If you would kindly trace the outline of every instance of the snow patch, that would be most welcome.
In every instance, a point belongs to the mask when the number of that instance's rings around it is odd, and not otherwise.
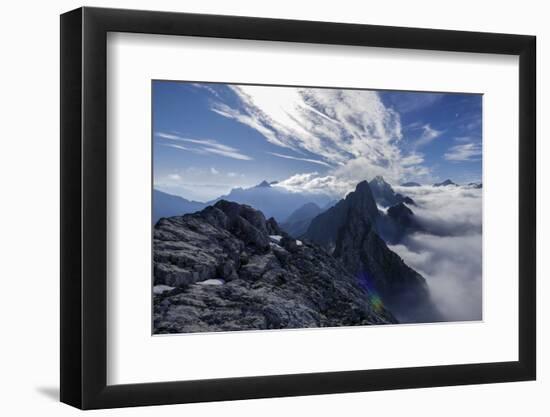
[[[157,285],[153,287],[153,293],[157,295],[173,290],[176,287],[173,287],[165,285]]]
[[[222,285],[226,282],[222,279],[208,279],[204,281],[197,282],[198,285]]]

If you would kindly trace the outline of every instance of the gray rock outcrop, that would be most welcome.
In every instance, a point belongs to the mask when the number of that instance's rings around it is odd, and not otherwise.
[[[373,301],[374,295],[336,259],[317,245],[296,240],[285,233],[273,218],[266,220],[262,213],[248,206],[222,200],[200,212],[177,217],[161,219],[154,227],[154,285],[175,288],[154,295],[154,333],[204,332],[238,330],[320,327],[397,323],[395,316],[381,304]]]

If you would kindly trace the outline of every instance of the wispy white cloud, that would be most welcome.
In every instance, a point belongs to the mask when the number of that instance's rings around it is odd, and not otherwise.
[[[214,154],[234,159],[243,160],[252,160],[253,158],[230,146],[222,144],[212,139],[198,139],[183,137],[172,133],[156,132],[154,136],[167,140],[181,142],[193,145],[192,147],[179,144],[169,143],[162,145],[178,149],[193,152],[199,154]]]
[[[465,143],[463,144],[453,146],[444,154],[444,158],[449,161],[456,162],[469,162],[480,161],[482,153],[482,148],[480,143]]]
[[[221,98],[218,92],[213,87],[214,84],[202,83],[192,83],[191,85],[196,88],[201,89],[203,89],[209,92],[215,96],[219,98]]]
[[[318,172],[312,172],[308,173],[296,174],[284,180],[278,182],[275,186],[282,187],[293,192],[300,192],[323,193],[339,197],[343,196],[349,192],[352,191],[356,184],[348,180],[340,178],[334,175],[330,175],[320,176]]]
[[[205,202],[226,194],[233,188],[238,187],[251,187],[257,179],[249,180],[242,174],[234,172],[229,172],[225,173],[218,169],[206,166],[188,166],[167,172],[159,171],[155,171],[153,183],[155,188],[168,193],[181,196],[187,199]]]
[[[438,130],[434,128],[429,124],[425,124],[420,127],[421,131],[421,135],[416,141],[414,145],[416,147],[421,147],[426,145],[430,143],[435,139],[442,135],[445,132],[442,130]]]
[[[388,96],[390,104],[398,111],[402,113],[407,113],[420,110],[430,106],[434,104],[442,98],[443,98],[444,94],[436,93],[414,92],[400,92],[402,93],[393,92]]]
[[[313,163],[321,165],[328,167],[333,167],[329,163],[322,161],[314,159],[305,158],[297,157],[289,155],[272,152],[267,152],[270,154],[277,157],[287,159],[302,161]]]
[[[453,139],[457,142],[463,143],[468,142],[472,142],[475,140],[472,137],[468,136],[458,136],[460,137],[456,137]]]
[[[318,159],[303,157],[305,161],[333,167],[323,178],[310,178],[315,183],[340,181],[338,189],[346,188],[348,182],[355,182],[381,174],[391,181],[397,182],[405,178],[417,178],[430,171],[422,165],[423,161],[422,155],[417,153],[406,154],[399,147],[402,137],[400,116],[396,111],[384,105],[378,93],[374,91],[303,88],[280,88],[261,86],[230,86],[240,103],[232,107],[221,101],[214,102],[212,106],[213,111],[225,117],[233,119],[257,131],[270,143],[300,153],[317,155]],[[275,156],[290,157],[287,153],[274,152]],[[440,133],[433,128],[432,135]],[[304,187],[315,185],[304,183]]]

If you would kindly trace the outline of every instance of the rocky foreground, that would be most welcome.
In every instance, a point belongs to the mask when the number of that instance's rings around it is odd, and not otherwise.
[[[266,220],[262,213],[248,206],[222,200],[196,213],[160,219],[154,229],[154,330],[155,334],[174,333],[343,326],[396,323],[396,318],[384,305],[379,296],[361,280],[344,268],[341,262],[318,245],[295,239],[284,232],[273,218]]]

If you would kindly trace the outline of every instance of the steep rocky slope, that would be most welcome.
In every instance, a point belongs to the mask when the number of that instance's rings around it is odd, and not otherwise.
[[[360,213],[371,224],[375,225],[380,214],[367,181],[363,181],[357,185],[355,191],[348,194],[345,199],[341,200],[335,205],[313,219],[307,231],[304,235],[305,238],[322,246],[330,252],[334,250],[339,231],[348,220],[350,213],[355,212]]]
[[[384,240],[387,244],[396,244],[402,242],[404,238],[413,233],[425,230],[416,217],[414,213],[408,206],[403,203],[400,203],[388,208],[384,216],[381,216],[380,220],[377,224],[377,229],[378,233]]]
[[[400,321],[414,322],[439,320],[440,316],[431,301],[428,287],[424,278],[406,264],[397,254],[390,250],[378,233],[377,226],[381,220],[369,183],[363,181],[357,185],[356,189],[328,211],[316,217],[303,237],[322,246],[341,262],[341,264],[369,289],[380,294],[384,302]]]

